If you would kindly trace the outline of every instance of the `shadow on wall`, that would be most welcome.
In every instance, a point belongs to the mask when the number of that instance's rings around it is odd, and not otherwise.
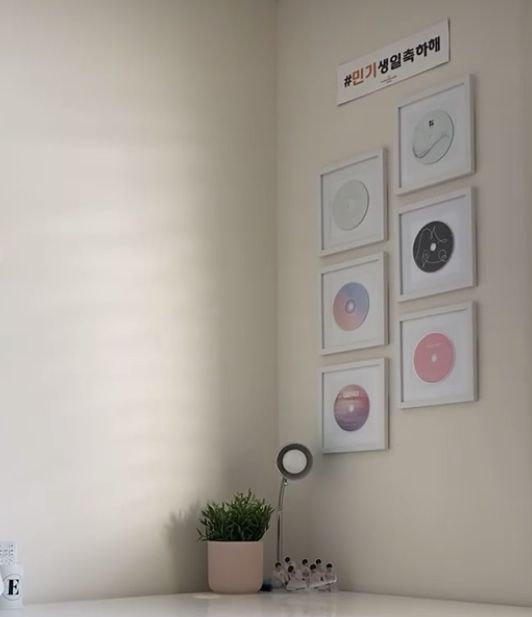
[[[175,584],[175,591],[179,593],[195,591],[203,591],[207,589],[207,551],[206,543],[199,541],[197,530],[199,524],[200,504],[196,502],[187,511],[181,511],[177,514],[171,513],[165,528],[169,548],[173,562],[173,569]]]

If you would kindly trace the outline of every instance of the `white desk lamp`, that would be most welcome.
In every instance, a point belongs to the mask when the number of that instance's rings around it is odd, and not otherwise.
[[[279,451],[277,458],[277,466],[282,475],[277,511],[277,549],[276,556],[278,562],[281,561],[282,553],[282,520],[283,504],[285,489],[289,480],[296,480],[301,479],[308,475],[312,467],[313,459],[311,452],[307,447],[301,444],[293,443],[285,446]]]

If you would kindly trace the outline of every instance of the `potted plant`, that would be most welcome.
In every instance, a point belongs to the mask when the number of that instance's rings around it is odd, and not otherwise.
[[[263,546],[262,539],[269,526],[270,519],[274,509],[262,499],[255,496],[250,490],[247,494],[237,493],[230,502],[210,503],[201,511],[199,538],[208,543],[208,575],[209,587],[213,592],[238,594],[255,593],[261,588],[263,579]]]

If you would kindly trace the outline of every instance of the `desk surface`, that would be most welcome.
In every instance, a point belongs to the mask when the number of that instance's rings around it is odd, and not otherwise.
[[[19,611],[5,612],[6,617],[14,616],[35,617],[218,617],[532,617],[532,608],[522,608],[491,605],[405,598],[401,597],[341,592],[332,593],[317,592],[313,593],[266,593],[247,596],[219,596],[212,594],[186,594],[72,603],[30,605]]]

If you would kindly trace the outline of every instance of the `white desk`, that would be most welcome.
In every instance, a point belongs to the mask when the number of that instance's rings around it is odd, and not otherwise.
[[[111,617],[532,617],[532,609],[481,604],[450,602],[342,592],[334,593],[313,593],[259,594],[251,596],[217,596],[210,594],[187,594],[73,603],[30,605],[19,611],[8,611],[0,613],[0,617]]]

